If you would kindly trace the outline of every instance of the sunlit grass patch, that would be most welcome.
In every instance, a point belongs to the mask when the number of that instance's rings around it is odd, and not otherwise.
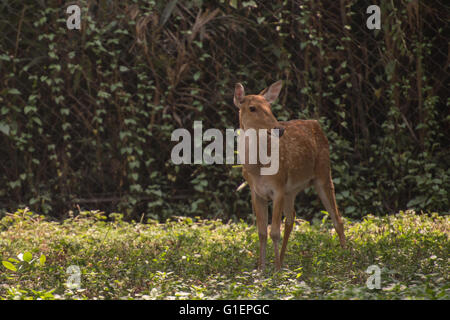
[[[349,248],[342,249],[329,220],[325,218],[311,223],[298,219],[289,242],[284,267],[281,272],[274,273],[271,239],[268,244],[268,265],[264,275],[255,271],[258,254],[258,235],[255,227],[242,221],[225,223],[221,221],[174,217],[162,224],[152,220],[147,223],[125,222],[118,213],[108,220],[102,212],[88,211],[61,222],[50,221],[27,210],[19,210],[6,216],[0,222],[0,298],[5,299],[411,299],[448,299],[450,295],[448,270],[449,254],[449,216],[418,214],[410,211],[383,217],[367,216],[361,221],[344,220]],[[372,265],[379,267],[381,275],[381,289],[369,289],[366,284],[370,274],[365,271]],[[76,266],[81,274],[74,274],[70,266]],[[75,284],[78,275],[79,287]]]

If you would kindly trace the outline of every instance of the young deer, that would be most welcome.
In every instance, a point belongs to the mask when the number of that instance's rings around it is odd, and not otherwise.
[[[345,247],[346,242],[342,220],[336,204],[333,182],[331,176],[328,141],[318,122],[314,120],[293,120],[279,123],[272,113],[270,104],[276,100],[282,87],[282,81],[278,81],[257,95],[245,95],[243,86],[239,83],[235,85],[234,103],[239,109],[239,116],[240,128],[244,131],[251,128],[256,130],[265,129],[278,129],[279,145],[279,169],[277,173],[272,175],[261,175],[260,168],[265,167],[258,162],[254,164],[243,162],[243,176],[250,186],[253,210],[256,216],[260,245],[258,268],[264,271],[265,265],[268,219],[268,201],[273,199],[273,211],[270,236],[273,241],[276,271],[280,269],[282,265],[288,240],[293,227],[295,217],[294,204],[296,195],[310,185],[314,186],[324,206],[330,215],[339,238],[341,246]],[[283,241],[280,254],[279,252],[280,229],[283,212],[285,217],[285,225]],[[246,144],[246,152],[248,152],[248,144]],[[267,135],[269,140],[271,135]]]

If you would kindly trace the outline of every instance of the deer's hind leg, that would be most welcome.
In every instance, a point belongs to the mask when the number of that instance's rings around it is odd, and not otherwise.
[[[289,238],[290,235],[293,228],[295,217],[295,212],[294,208],[295,196],[291,195],[287,195],[284,199],[284,205],[283,210],[285,217],[285,226],[280,256],[280,265],[282,266],[287,245]]]
[[[345,248],[346,242],[343,224],[340,213],[339,213],[336,202],[335,195],[334,185],[332,181],[330,165],[328,154],[328,152],[324,154],[327,156],[322,158],[318,161],[316,168],[316,177],[314,180],[314,185],[315,189],[319,196],[323,205],[327,211],[330,215],[334,226],[337,233],[340,241],[341,247]]]

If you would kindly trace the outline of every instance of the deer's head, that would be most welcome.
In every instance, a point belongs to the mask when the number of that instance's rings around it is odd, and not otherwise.
[[[277,129],[278,135],[280,138],[283,134],[285,129],[278,121],[272,113],[270,104],[274,102],[278,98],[282,85],[282,81],[280,80],[271,85],[270,87],[265,89],[258,95],[245,95],[244,87],[239,83],[236,84],[234,94],[234,105],[239,108],[239,120],[241,129],[246,130],[251,128],[256,130],[263,129],[271,130],[272,129]]]

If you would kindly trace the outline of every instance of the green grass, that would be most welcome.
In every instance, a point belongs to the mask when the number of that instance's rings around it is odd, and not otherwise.
[[[113,220],[108,222],[103,214],[97,211],[83,212],[76,217],[60,222],[49,221],[26,210],[19,210],[0,219],[0,299],[450,299],[448,267],[449,257],[449,216],[418,214],[410,212],[383,217],[368,216],[361,222],[344,221],[349,248],[342,250],[327,216],[311,225],[307,222],[298,220],[289,242],[284,269],[277,273],[273,271],[272,241],[268,242],[268,266],[264,275],[255,271],[257,257],[258,239],[255,227],[244,222],[234,223],[186,218],[175,218],[162,224],[152,220],[148,224],[123,222],[120,214],[115,214]],[[381,270],[381,288],[370,290],[365,284],[370,275],[366,271],[370,265],[377,265]],[[70,265],[79,266],[81,286],[77,288],[71,287],[70,282],[77,277],[67,270]]]

